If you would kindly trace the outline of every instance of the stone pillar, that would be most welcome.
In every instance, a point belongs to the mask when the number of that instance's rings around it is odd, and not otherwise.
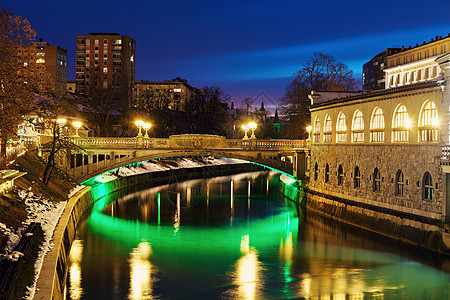
[[[136,137],[137,141],[137,145],[139,148],[143,147],[143,143],[144,139],[143,136],[138,136]]]
[[[307,153],[303,150],[294,150],[293,167],[293,176],[297,179],[301,180],[306,178],[308,172],[307,167]]]

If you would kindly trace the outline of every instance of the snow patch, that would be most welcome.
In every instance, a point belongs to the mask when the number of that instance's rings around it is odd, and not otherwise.
[[[79,185],[77,186],[71,190],[68,196],[68,198],[70,198],[74,196],[78,191],[82,190],[85,186],[83,185]]]

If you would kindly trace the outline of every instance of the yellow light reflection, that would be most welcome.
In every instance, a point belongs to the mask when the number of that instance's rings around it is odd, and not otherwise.
[[[181,197],[180,193],[177,193],[177,209],[175,213],[174,220],[174,229],[175,227],[174,233],[175,235],[178,231],[180,226],[181,210]]]
[[[260,273],[260,269],[261,269],[256,250],[251,249],[237,261],[236,270],[236,277],[234,282],[238,287],[236,298],[243,299],[256,299],[257,297],[259,281]]]
[[[191,187],[189,187],[191,186],[187,187],[187,206],[189,207],[191,204]]]
[[[82,293],[83,295],[83,290],[81,286],[81,269],[80,264],[82,259],[83,245],[81,240],[74,240],[70,254],[70,258],[71,264],[69,271],[70,281],[70,287],[69,291],[71,299],[76,300],[81,299]]]
[[[130,290],[129,299],[133,300],[148,299],[152,299],[152,287],[151,283],[152,269],[152,265],[148,259],[151,254],[151,246],[146,242],[141,242],[138,247],[133,250],[130,255]]]

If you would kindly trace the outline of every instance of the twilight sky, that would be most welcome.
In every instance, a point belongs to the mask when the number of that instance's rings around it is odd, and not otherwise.
[[[446,36],[450,31],[450,0],[381,0],[375,1],[337,0],[308,1],[304,0],[278,1],[258,0],[197,1],[109,0],[86,1],[22,0],[4,1],[0,6],[29,20],[39,37],[53,45],[58,45],[68,50],[69,62],[68,79],[75,79],[75,35],[93,32],[114,32],[130,36],[136,40],[136,80],[151,80],[156,81],[178,77],[186,78],[190,84],[196,87],[209,86],[219,86],[238,102],[245,97],[264,97],[265,105],[275,105],[283,94],[290,78],[315,51],[329,54],[348,65],[354,72],[356,78],[361,79],[362,64],[388,47],[419,44],[437,35]]]

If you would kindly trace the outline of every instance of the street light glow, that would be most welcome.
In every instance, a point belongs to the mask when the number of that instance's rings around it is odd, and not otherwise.
[[[76,131],[75,136],[75,137],[79,137],[78,130],[81,128],[82,124],[80,121],[74,121],[72,124],[74,127]]]

